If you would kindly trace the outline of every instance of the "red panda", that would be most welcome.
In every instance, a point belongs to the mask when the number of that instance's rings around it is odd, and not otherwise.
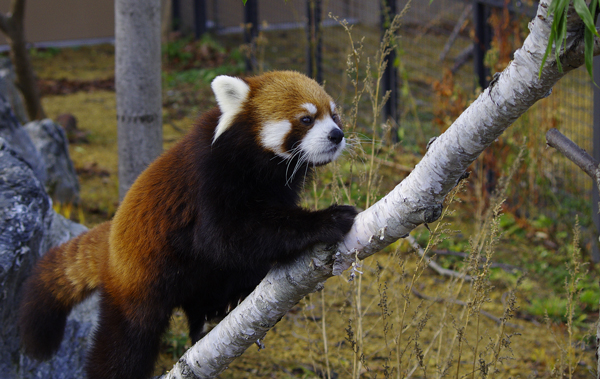
[[[159,350],[160,337],[167,327],[174,308],[181,307],[188,318],[192,342],[202,338],[205,320],[225,315],[227,307],[249,294],[264,277],[274,262],[291,261],[309,247],[318,243],[333,244],[340,242],[351,227],[356,214],[355,207],[337,205],[311,212],[298,206],[300,191],[315,166],[326,164],[340,155],[346,143],[334,102],[319,84],[298,72],[282,71],[244,79],[220,75],[211,84],[218,106],[200,117],[191,131],[171,149],[165,152],[142,173],[129,190],[113,219],[64,244],[49,251],[41,258],[24,286],[19,323],[21,340],[27,354],[39,359],[47,359],[60,347],[67,317],[72,307],[97,289],[100,294],[100,317],[86,365],[87,378],[146,378],[150,376]]]

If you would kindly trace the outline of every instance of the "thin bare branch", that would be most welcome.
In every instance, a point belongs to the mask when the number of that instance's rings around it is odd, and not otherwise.
[[[594,180],[598,180],[598,163],[585,151],[555,128],[551,128],[546,134],[546,137],[548,146],[555,148],[584,171],[588,175]]]
[[[448,276],[456,278],[463,279],[466,281],[470,281],[473,279],[470,275],[452,270],[443,268],[429,257],[427,261],[429,267],[441,275]],[[416,240],[414,237],[409,235],[406,239],[417,253],[422,257],[425,255],[425,251]]]
[[[458,299],[439,298],[428,296],[423,294],[414,288],[412,288],[412,291],[418,298],[434,302],[442,303],[447,302],[455,304],[462,306],[466,306],[469,304]],[[483,310],[479,310],[480,314],[492,320],[498,324],[502,324],[502,319],[488,312]],[[505,325],[510,327],[520,329],[524,329],[521,325],[510,323],[505,323]]]

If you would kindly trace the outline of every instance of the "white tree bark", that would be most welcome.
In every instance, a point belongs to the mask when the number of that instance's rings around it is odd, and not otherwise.
[[[460,179],[471,162],[522,114],[540,99],[549,96],[555,83],[567,73],[584,64],[583,24],[573,9],[569,10],[567,46],[561,57],[564,72],[559,72],[552,53],[539,77],[539,68],[546,48],[552,20],[546,16],[550,0],[541,0],[536,18],[529,24],[530,34],[509,65],[456,121],[449,129],[432,143],[427,153],[409,176],[384,198],[357,216],[354,226],[343,242],[333,251],[318,246],[291,265],[275,267],[252,293],[206,336],[185,353],[166,378],[213,378],[225,369],[227,365],[258,340],[262,339],[270,328],[278,322],[285,313],[306,295],[321,288],[326,279],[350,267],[356,259],[364,259],[407,234],[420,224],[433,221],[439,217],[443,200]],[[596,40],[594,48],[595,55],[600,54],[600,44]]]
[[[160,38],[161,12],[161,0],[115,0],[115,42],[116,65],[115,69],[117,106],[119,171],[119,196],[121,200],[137,176],[162,152],[162,108],[161,85],[161,42]]]

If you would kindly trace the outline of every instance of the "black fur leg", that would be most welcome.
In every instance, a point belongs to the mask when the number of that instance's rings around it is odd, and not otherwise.
[[[154,363],[158,355],[161,336],[168,324],[170,314],[159,308],[153,318],[147,315],[144,320],[134,321],[127,319],[123,313],[103,294],[101,302],[101,309],[99,325],[94,335],[93,347],[88,354],[86,369],[87,379],[140,379],[149,378],[153,371]]]
[[[305,232],[309,239],[313,239],[306,245],[313,245],[317,243],[334,244],[339,243],[350,230],[358,213],[355,207],[347,205],[333,205],[323,210],[312,212],[314,218]]]
[[[44,360],[48,359],[59,349],[63,336],[67,317],[71,309],[60,304],[51,293],[45,287],[37,275],[33,274],[27,281],[24,287],[23,294],[23,298],[20,305],[19,314],[19,330],[22,344],[27,354],[32,357],[39,360]]]
[[[186,315],[188,320],[189,330],[189,335],[193,344],[204,336],[203,330],[207,315],[207,313],[203,306],[199,306],[198,301],[194,302],[191,302],[183,306],[183,309]]]
[[[334,205],[324,210],[330,213],[334,224],[339,233],[339,241],[348,233],[353,225],[355,218],[358,213],[355,207],[347,205]]]

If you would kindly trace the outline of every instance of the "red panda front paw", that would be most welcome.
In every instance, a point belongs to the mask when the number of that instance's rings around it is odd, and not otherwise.
[[[327,210],[331,216],[333,223],[333,227],[335,230],[335,242],[340,242],[344,237],[350,230],[353,225],[355,217],[358,213],[355,207],[347,205],[334,205],[327,208]]]

